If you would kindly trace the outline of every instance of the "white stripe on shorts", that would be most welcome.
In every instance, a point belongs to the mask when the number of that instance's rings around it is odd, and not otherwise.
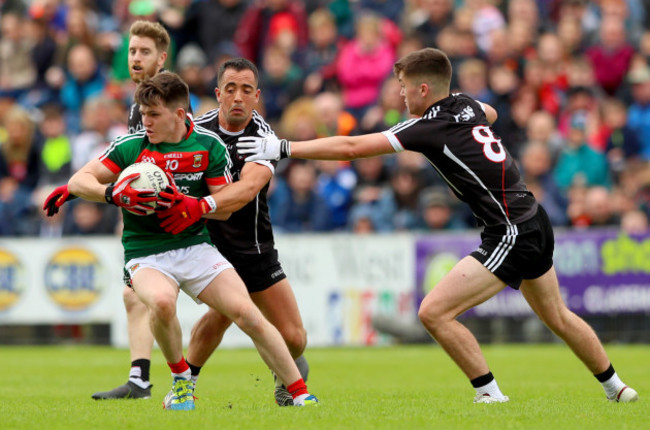
[[[503,262],[515,244],[518,230],[516,225],[506,226],[506,233],[499,244],[495,249],[490,257],[486,261],[483,265],[492,272],[495,272]]]

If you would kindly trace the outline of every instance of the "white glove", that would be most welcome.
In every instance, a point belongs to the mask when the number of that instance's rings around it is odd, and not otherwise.
[[[274,134],[268,134],[263,137],[247,136],[239,137],[237,147],[238,152],[243,155],[250,154],[244,161],[273,160],[278,160],[290,157],[290,142],[284,139],[280,139]]]

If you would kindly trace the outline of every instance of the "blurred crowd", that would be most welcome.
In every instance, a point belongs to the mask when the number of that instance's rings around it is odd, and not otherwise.
[[[114,234],[121,225],[116,207],[77,200],[65,205],[61,215],[46,219],[40,210],[45,196],[91,158],[101,153],[112,139],[127,132],[127,113],[134,91],[127,68],[128,28],[137,19],[159,20],[168,30],[173,42],[166,69],[176,71],[189,85],[194,116],[217,107],[214,91],[218,66],[228,58],[244,56],[260,67],[261,102],[258,109],[280,137],[294,140],[378,132],[408,118],[398,82],[392,75],[393,61],[414,50],[431,45],[447,52],[454,68],[452,88],[493,106],[500,116],[493,128],[519,164],[528,187],[547,210],[555,227],[617,226],[632,234],[647,233],[650,205],[650,0],[307,0],[0,0],[0,236],[44,236]],[[269,193],[271,218],[277,232],[333,231],[376,232],[455,230],[476,227],[472,215],[452,194],[421,154],[405,153],[351,162],[283,160],[279,165]]]

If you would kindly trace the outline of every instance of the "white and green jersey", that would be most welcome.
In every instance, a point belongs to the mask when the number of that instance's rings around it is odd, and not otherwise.
[[[180,192],[197,197],[209,195],[208,185],[223,185],[232,182],[230,170],[232,163],[224,143],[215,133],[194,124],[188,117],[188,132],[181,142],[151,144],[143,131],[117,138],[98,159],[113,172],[117,174],[130,165],[139,162],[152,162],[172,174]],[[199,222],[177,235],[165,232],[160,226],[160,221],[156,214],[145,216],[138,216],[123,209],[124,227],[122,238],[125,254],[125,262],[131,259],[150,255],[203,243],[211,243],[204,222]]]

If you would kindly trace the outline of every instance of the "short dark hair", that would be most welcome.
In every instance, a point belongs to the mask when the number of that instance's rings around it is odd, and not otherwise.
[[[161,103],[168,107],[181,107],[187,112],[189,108],[189,89],[187,85],[177,74],[170,72],[162,72],[149,79],[146,80],[139,84],[135,93],[135,102],[140,105],[148,106],[152,106],[158,103]]]
[[[233,69],[237,71],[250,70],[253,72],[255,80],[256,87],[259,81],[259,73],[257,67],[250,61],[244,58],[239,57],[225,61],[219,68],[217,79],[217,85],[219,85],[224,74],[227,69]]]
[[[395,63],[393,69],[395,76],[399,77],[400,72],[406,78],[412,79],[414,78],[421,79],[436,87],[440,91],[444,90],[448,91],[450,84],[452,72],[452,68],[450,60],[444,52],[438,49],[432,48],[425,48],[410,53],[403,57]]]
[[[149,38],[154,41],[156,48],[159,52],[167,52],[171,43],[169,34],[165,28],[159,23],[142,20],[138,20],[131,25],[129,33],[129,40],[132,36],[145,37]]]

